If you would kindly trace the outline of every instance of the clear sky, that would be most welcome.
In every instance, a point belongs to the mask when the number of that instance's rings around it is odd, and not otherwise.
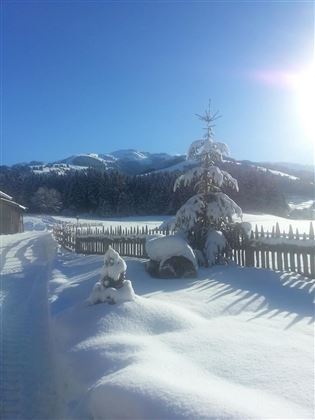
[[[2,1],[2,54],[1,81],[3,94],[1,116],[2,152],[1,163],[8,164],[33,160],[52,161],[78,153],[103,153],[125,148],[131,148],[152,152],[185,153],[190,143],[202,135],[202,128],[195,114],[204,111],[210,97],[215,111],[219,110],[222,115],[215,130],[217,140],[227,142],[233,158],[260,161],[287,161],[305,163],[313,163],[314,130],[311,91],[312,77],[310,70],[314,57],[314,2],[309,1],[45,1]]]

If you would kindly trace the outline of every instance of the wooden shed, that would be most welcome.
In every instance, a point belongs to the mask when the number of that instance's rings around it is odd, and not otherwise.
[[[0,192],[0,234],[12,234],[16,233],[23,232],[23,213],[26,209],[25,207],[15,202],[12,197],[8,195],[1,191]]]

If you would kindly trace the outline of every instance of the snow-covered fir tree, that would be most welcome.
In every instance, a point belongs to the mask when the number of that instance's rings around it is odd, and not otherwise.
[[[184,233],[192,247],[198,251],[200,260],[207,264],[212,264],[216,262],[216,256],[218,253],[213,250],[221,251],[225,246],[226,242],[221,230],[226,229],[236,218],[242,218],[242,213],[241,208],[227,195],[220,190],[225,186],[238,190],[238,183],[229,173],[219,168],[217,164],[221,162],[223,157],[229,154],[227,144],[213,141],[213,129],[215,120],[219,117],[217,113],[212,114],[211,109],[211,102],[203,115],[197,115],[201,121],[205,122],[205,133],[204,138],[193,142],[190,147],[187,154],[187,159],[196,161],[197,166],[180,176],[176,181],[174,185],[174,191],[183,186],[187,186],[194,185],[196,194],[191,197],[187,201],[178,211],[175,218],[175,229]]]

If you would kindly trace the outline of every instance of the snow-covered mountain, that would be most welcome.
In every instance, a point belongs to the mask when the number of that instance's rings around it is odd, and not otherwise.
[[[132,175],[166,171],[170,172],[175,171],[183,171],[187,167],[194,166],[194,162],[187,161],[185,155],[172,155],[165,153],[152,153],[130,149],[124,149],[106,153],[92,153],[78,154],[50,163],[32,162],[26,165],[31,168],[34,173],[41,174],[53,173],[62,174],[70,171],[79,170],[85,170],[89,168],[106,171],[115,170],[119,171],[125,174]],[[293,181],[303,179],[309,182],[314,182],[314,168],[310,165],[301,165],[285,163],[255,162],[244,160],[227,159],[228,163],[245,168],[249,166],[254,167],[261,172],[268,172],[274,175],[289,178]]]
[[[42,173],[55,172],[61,174],[71,170],[80,170],[90,168],[105,170],[117,170],[126,174],[137,174],[155,171],[156,170],[166,169],[184,161],[185,159],[185,155],[174,155],[174,156],[164,153],[153,153],[138,151],[134,149],[128,149],[126,150],[120,150],[104,154],[91,153],[74,155],[52,163],[31,165],[30,166],[35,173]]]

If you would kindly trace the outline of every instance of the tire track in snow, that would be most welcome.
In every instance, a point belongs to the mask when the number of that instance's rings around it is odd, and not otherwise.
[[[1,278],[1,290],[5,293],[1,309],[1,328],[0,332],[1,340],[0,363],[0,393],[1,397],[0,412],[0,419],[39,419],[58,418],[58,397],[56,392],[54,372],[52,346],[50,341],[47,290],[47,281],[50,271],[50,261],[53,254],[54,244],[49,234],[28,234],[28,238],[18,235],[13,235],[8,241],[9,250],[3,247],[2,262],[3,274]],[[31,260],[27,257],[31,255]]]

